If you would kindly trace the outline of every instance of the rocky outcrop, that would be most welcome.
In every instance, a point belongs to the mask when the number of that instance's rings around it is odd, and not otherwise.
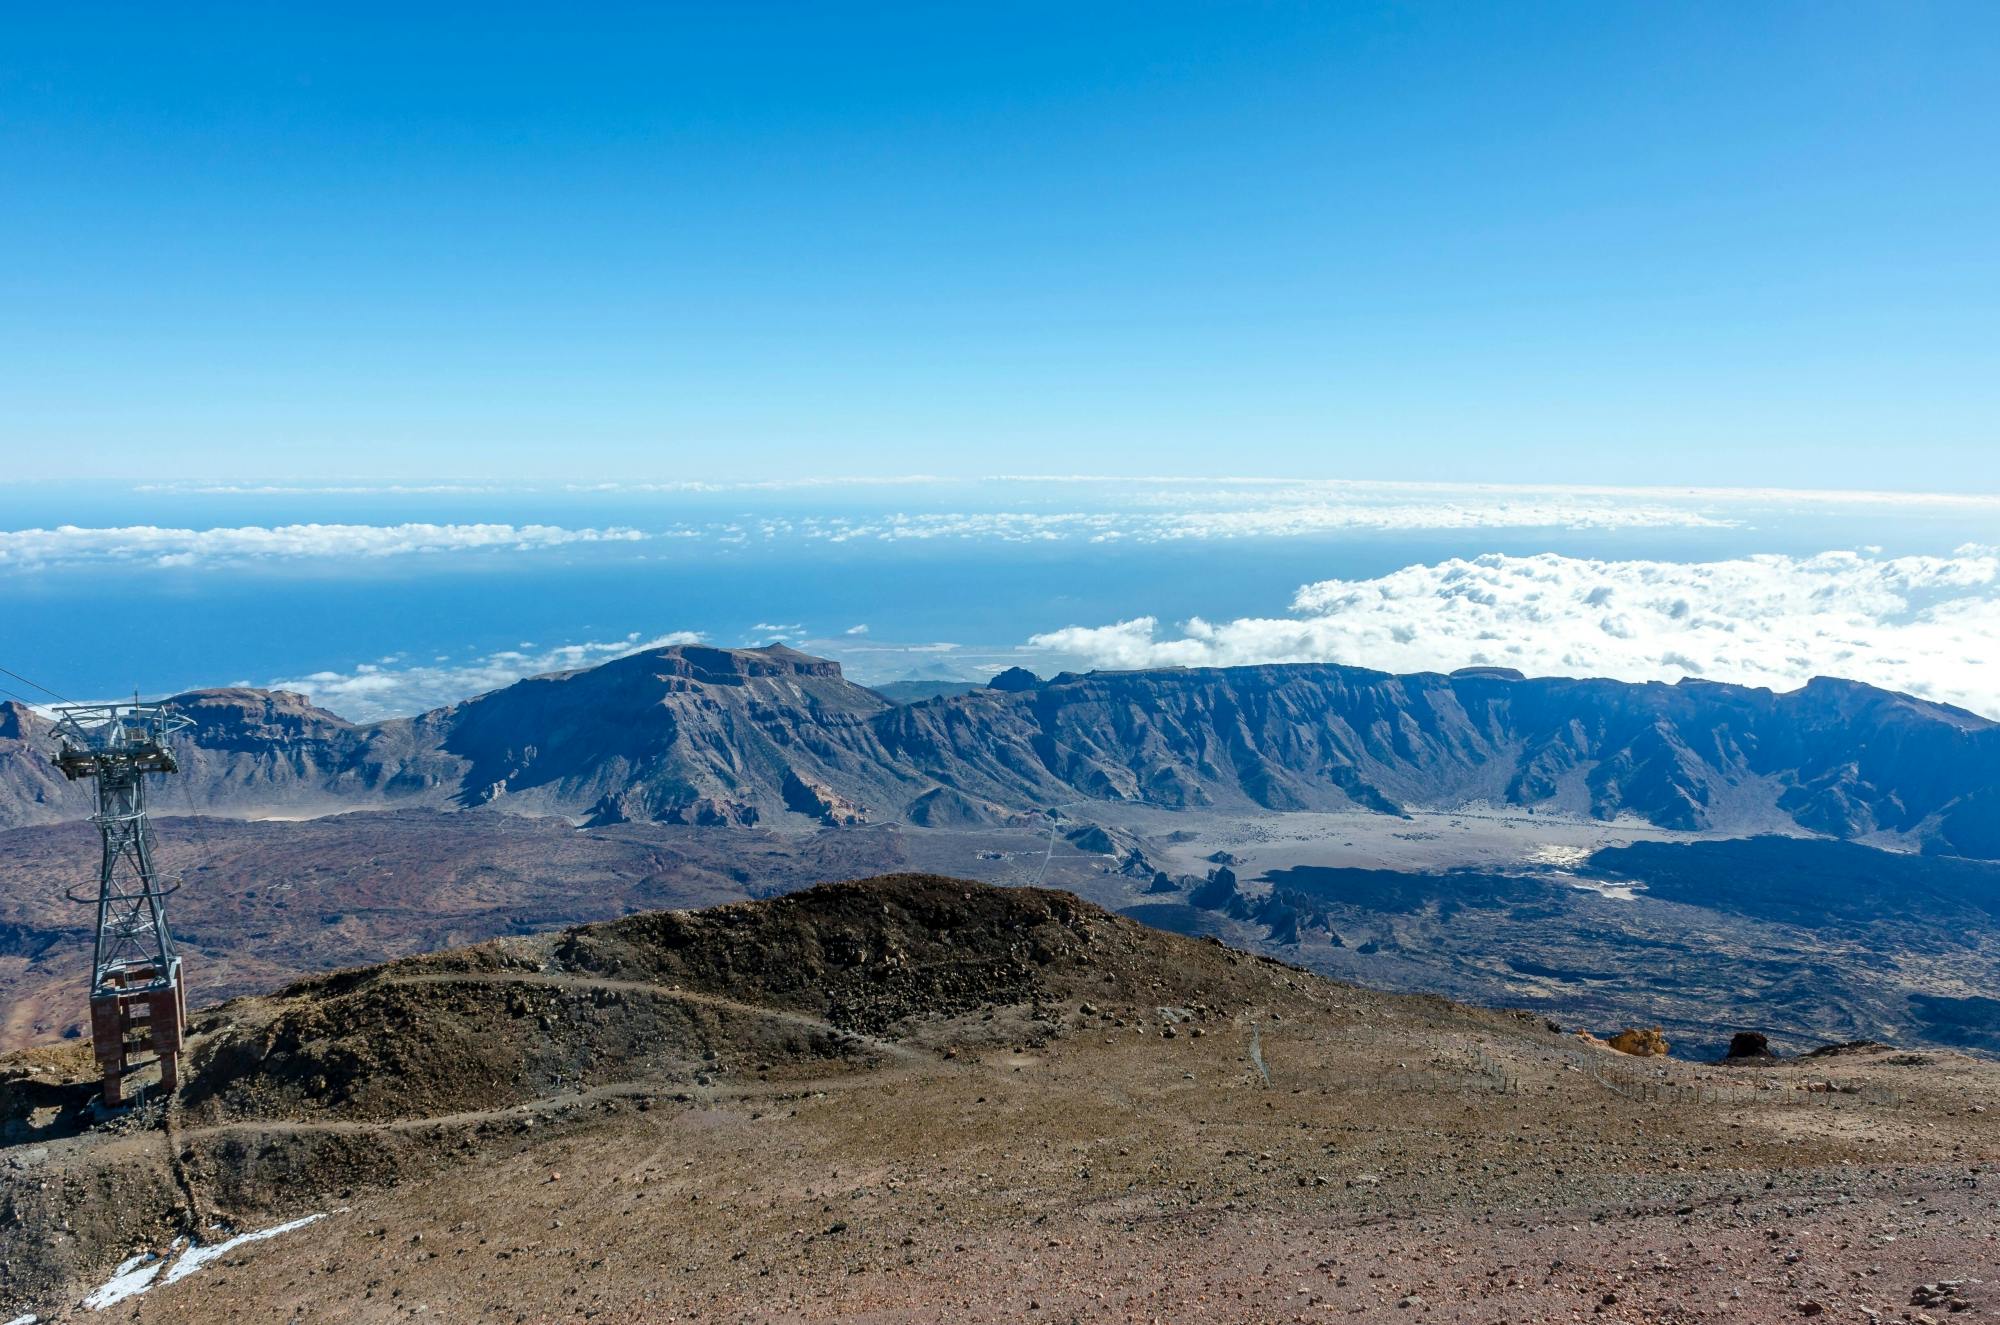
[[[1757,1032],[1740,1032],[1733,1034],[1724,1059],[1733,1062],[1774,1060],[1776,1055],[1771,1051],[1767,1035]]]
[[[1308,930],[1320,933],[1333,947],[1345,946],[1333,929],[1325,904],[1302,892],[1276,885],[1256,895],[1244,894],[1233,871],[1224,865],[1213,870],[1206,879],[1195,883],[1187,895],[1187,905],[1224,914],[1236,919],[1265,927],[1267,942],[1279,945],[1299,944]],[[1162,873],[1155,875],[1147,891],[1153,893],[1176,890],[1172,882]]]
[[[1117,843],[1104,828],[1098,825],[1087,824],[1065,834],[1065,840],[1078,850],[1089,854],[1106,855],[1115,854],[1118,849]]]
[[[1671,1048],[1659,1027],[1645,1029],[1637,1028],[1627,1028],[1610,1037],[1605,1042],[1610,1048],[1624,1054],[1640,1057],[1666,1056]]]
[[[1208,877],[1188,894],[1188,904],[1204,910],[1231,912],[1242,904],[1242,897],[1238,891],[1236,874],[1227,867],[1220,867],[1210,873]]]
[[[817,819],[828,826],[851,826],[868,821],[868,808],[845,797],[823,784],[803,777],[795,770],[787,768],[780,783],[786,809]]]

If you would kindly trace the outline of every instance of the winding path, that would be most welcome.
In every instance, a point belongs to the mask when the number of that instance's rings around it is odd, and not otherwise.
[[[686,1086],[651,1080],[619,1081],[488,1109],[384,1120],[242,1120],[197,1127],[173,1126],[169,1129],[169,1161],[179,1175],[178,1153],[188,1140],[222,1135],[361,1134],[447,1129],[568,1110],[614,1099],[639,1099],[671,1094],[707,1101],[791,1096],[881,1082],[888,1073],[876,1071],[732,1086]],[[869,1048],[902,1065],[892,1075],[905,1075],[915,1068],[942,1070],[945,1065],[935,1056],[889,1039],[856,1032],[811,1015],[640,980],[627,980],[559,972],[501,971],[458,972],[428,971],[384,976],[378,983],[401,985],[484,984],[630,993],[678,1001],[775,1021]]]

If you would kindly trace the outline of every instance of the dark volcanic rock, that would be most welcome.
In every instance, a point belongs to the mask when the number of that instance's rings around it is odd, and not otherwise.
[[[1770,1049],[1768,1037],[1759,1032],[1738,1032],[1732,1036],[1726,1055],[1728,1060],[1769,1059],[1776,1057]]]
[[[1229,912],[1241,906],[1242,900],[1237,887],[1237,877],[1228,867],[1221,867],[1211,872],[1208,878],[1191,891],[1188,896],[1189,905],[1205,910]]]
[[[1741,839],[1676,843],[1641,842],[1594,852],[1583,873],[1606,880],[1642,880],[1650,898],[1818,930],[1851,930],[1879,919],[1886,910],[1964,932],[1990,929],[2000,918],[2000,868],[1991,863],[1878,851],[1848,843],[1763,836]]]

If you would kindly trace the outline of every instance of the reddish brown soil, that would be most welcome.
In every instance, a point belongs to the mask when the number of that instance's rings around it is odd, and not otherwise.
[[[1994,1319],[2000,1298],[2000,1067],[1968,1057],[1877,1049],[1739,1068],[1648,1064],[1580,1046],[1528,1019],[1359,990],[1209,944],[1156,934],[1059,895],[904,877],[691,917],[644,919],[410,963],[217,1010],[201,1021],[194,1090],[164,1121],[44,1143],[47,1154],[14,1171],[1,1148],[1,1310],[97,1321],[1215,1320],[1430,1319],[1484,1321]],[[335,1209],[322,1223],[238,1250],[193,1277],[94,1315],[73,1306],[132,1246],[162,1245],[194,1218],[248,1229]],[[151,1215],[120,1222],[102,1213],[107,1193]],[[471,1094],[448,1079],[478,1066]]]

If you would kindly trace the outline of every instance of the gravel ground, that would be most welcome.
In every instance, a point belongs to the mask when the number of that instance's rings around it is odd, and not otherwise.
[[[19,1273],[34,1237],[86,1236],[80,1193],[169,1162],[201,1208],[204,1242],[324,1211],[322,1221],[225,1252],[195,1273],[93,1313],[75,1305],[125,1254],[168,1248],[171,1229],[100,1235],[91,1275],[22,1299],[0,1290],[0,1321],[30,1309],[60,1321],[1287,1321],[1341,1318],[1506,1321],[1978,1320],[2000,1318],[2000,1065],[1959,1055],[1870,1049],[1751,1067],[1660,1066],[1584,1046],[1529,1019],[1354,989],[1207,944],[1149,933],[1085,910],[1065,932],[1086,937],[1071,955],[1006,979],[1032,995],[905,1018],[881,1030],[886,1050],[843,1062],[736,1063],[725,1053],[687,1080],[589,1072],[502,1107],[398,1118],[190,1113],[174,1129],[70,1139],[0,1192],[16,1240],[0,1243]],[[790,1025],[810,1019],[803,995],[772,975],[765,997]],[[646,978],[635,951],[601,944],[584,955],[621,966],[619,989]],[[868,1018],[896,1002],[841,995]]]

